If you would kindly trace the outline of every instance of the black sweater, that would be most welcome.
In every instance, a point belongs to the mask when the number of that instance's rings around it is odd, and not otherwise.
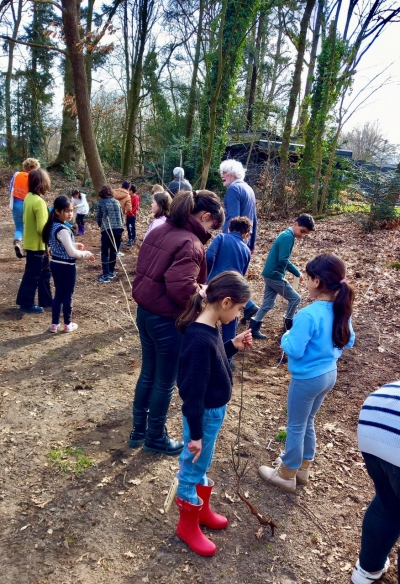
[[[230,340],[224,345],[218,329],[201,323],[193,322],[187,329],[184,335],[179,363],[177,383],[180,396],[183,400],[182,413],[187,418],[192,440],[200,440],[203,435],[203,414],[205,409],[219,408],[227,404],[231,398],[232,386],[232,375],[228,360],[238,351]]]

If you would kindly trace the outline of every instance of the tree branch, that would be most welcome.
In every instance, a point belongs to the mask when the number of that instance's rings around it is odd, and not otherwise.
[[[48,50],[52,50],[60,53],[64,55],[64,56],[68,56],[68,55],[67,51],[54,46],[37,44],[37,43],[26,42],[19,40],[13,39],[12,37],[5,35],[0,35],[0,39],[3,39],[9,41],[9,42],[23,45],[41,49]]]
[[[65,9],[59,4],[53,0],[30,0],[35,4],[49,4],[53,5],[58,8],[61,12],[65,13]]]

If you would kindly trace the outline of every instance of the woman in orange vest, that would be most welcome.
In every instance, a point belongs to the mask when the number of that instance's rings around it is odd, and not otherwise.
[[[28,175],[30,171],[40,167],[39,161],[33,158],[27,158],[23,163],[23,171],[15,173],[12,178],[9,189],[10,191],[10,209],[11,209],[15,226],[14,237],[14,246],[15,252],[18,258],[23,258],[24,256],[22,252],[22,242],[24,226],[23,225],[23,206],[24,200],[28,192]]]

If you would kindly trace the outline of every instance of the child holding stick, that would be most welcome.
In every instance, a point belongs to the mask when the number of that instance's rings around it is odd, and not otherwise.
[[[117,253],[120,247],[123,228],[123,218],[121,206],[113,196],[113,192],[110,186],[106,185],[100,188],[98,195],[100,199],[97,210],[97,223],[101,230],[101,260],[103,273],[98,277],[98,281],[102,283],[109,283],[112,279],[116,277],[115,268]]]
[[[182,402],[184,448],[180,458],[179,482],[176,501],[180,514],[180,518],[177,528],[177,534],[196,553],[203,556],[213,556],[217,548],[200,530],[199,524],[215,529],[224,529],[229,521],[221,515],[216,514],[210,509],[209,502],[214,483],[207,476],[207,471],[211,465],[216,439],[225,417],[226,405],[230,401],[232,389],[232,374],[227,360],[239,350],[252,345],[251,330],[246,331],[224,344],[216,325],[219,320],[223,325],[231,322],[245,306],[250,297],[250,289],[245,279],[237,272],[229,271],[220,274],[211,280],[207,287],[192,296],[185,311],[177,322],[177,327],[184,335],[182,345],[177,383]]]
[[[72,310],[72,298],[76,281],[76,259],[87,259],[93,262],[94,258],[92,253],[84,250],[83,244],[75,243],[72,230],[65,224],[71,221],[73,213],[73,205],[66,196],[60,196],[55,199],[53,209],[45,226],[42,235],[44,243],[50,246],[52,253],[50,267],[55,287],[55,294],[52,307],[52,323],[49,328],[50,332],[56,333],[59,328],[60,313],[62,306],[64,319],[64,332],[72,332],[78,328],[78,324],[71,322]]]
[[[355,337],[351,322],[352,309],[354,298],[354,289],[346,282],[346,270],[344,262],[334,254],[323,254],[310,261],[306,267],[308,291],[314,302],[298,312],[294,318],[293,327],[282,336],[281,347],[288,356],[288,368],[292,377],[289,387],[287,406],[288,420],[285,453],[278,459],[276,468],[261,466],[258,471],[262,478],[288,492],[295,492],[297,482],[303,485],[307,484],[310,465],[314,457],[316,448],[316,439],[314,427],[314,419],[326,396],[336,383],[337,373],[337,362],[343,350],[353,346]]]

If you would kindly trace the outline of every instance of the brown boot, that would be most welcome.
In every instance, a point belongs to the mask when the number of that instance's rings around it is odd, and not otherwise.
[[[259,473],[262,478],[268,482],[273,484],[277,486],[284,491],[289,492],[295,492],[296,486],[296,475],[297,469],[293,470],[286,467],[282,461],[281,464],[274,468],[263,466],[259,467]]]
[[[297,471],[296,476],[297,483],[301,485],[305,485],[308,483],[310,466],[312,461],[310,460],[303,459],[302,463],[300,467]]]

